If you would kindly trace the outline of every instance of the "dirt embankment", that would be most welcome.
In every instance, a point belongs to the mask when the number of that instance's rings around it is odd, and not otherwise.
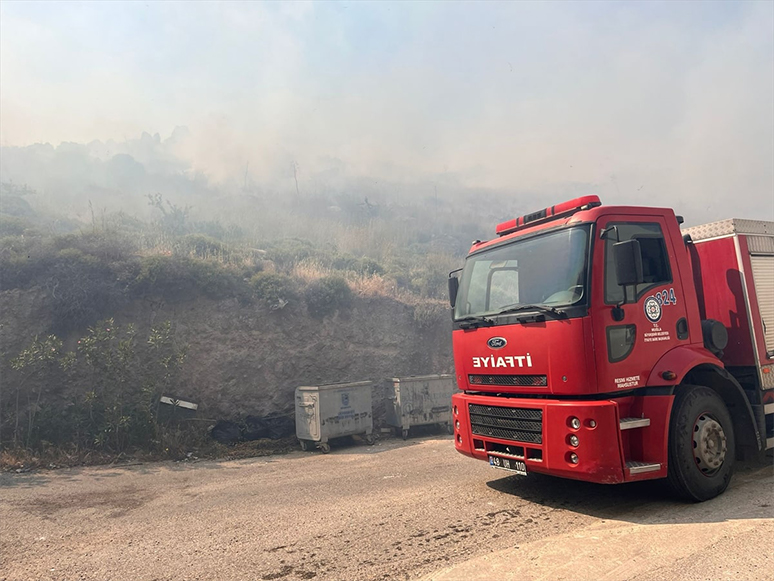
[[[134,323],[141,331],[168,319],[174,324],[176,340],[189,346],[181,384],[175,396],[200,403],[200,416],[212,418],[227,418],[290,412],[293,408],[293,394],[296,386],[372,379],[383,385],[386,379],[396,376],[449,372],[452,368],[450,320],[447,311],[436,305],[435,309],[418,312],[415,307],[387,297],[357,297],[350,307],[322,320],[310,317],[303,308],[291,304],[276,312],[258,304],[244,305],[233,299],[215,301],[202,298],[176,303],[146,300],[134,301],[113,315],[118,325]],[[50,327],[50,312],[45,294],[39,291],[7,291],[0,294],[0,353],[3,367],[37,335],[48,334]],[[78,333],[65,338],[65,347],[74,348]]]

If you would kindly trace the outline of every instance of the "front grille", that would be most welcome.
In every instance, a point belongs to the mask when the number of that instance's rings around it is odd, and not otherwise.
[[[547,375],[471,375],[469,377],[469,383],[472,385],[512,386],[522,386],[543,387],[547,386]]]
[[[472,434],[493,437],[505,440],[542,444],[542,409],[511,408],[473,404],[469,404],[469,411]]]

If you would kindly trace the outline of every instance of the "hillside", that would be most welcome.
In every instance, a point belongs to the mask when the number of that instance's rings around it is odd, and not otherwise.
[[[0,398],[0,447],[33,450],[54,448],[115,454],[134,450],[174,454],[201,440],[207,421],[182,426],[164,420],[158,402],[162,395],[199,403],[198,419],[209,420],[292,414],[297,385],[364,380],[376,381],[377,405],[386,380],[394,376],[448,372],[452,368],[448,308],[442,297],[446,273],[457,259],[447,254],[424,254],[413,251],[384,265],[372,258],[343,253],[332,245],[322,247],[302,239],[282,239],[257,249],[238,239],[228,242],[200,232],[171,206],[157,221],[147,223],[119,214],[64,234],[47,231],[40,216],[0,215],[0,371],[4,380]]]
[[[273,311],[263,305],[241,305],[237,299],[216,300],[204,297],[174,302],[150,299],[132,300],[113,315],[118,327],[134,323],[140,336],[160,321],[172,321],[176,343],[189,347],[173,396],[200,403],[202,416],[209,418],[238,418],[250,414],[262,416],[293,411],[293,391],[296,386],[358,380],[381,381],[396,376],[450,371],[452,365],[449,316],[445,309],[434,303],[409,304],[384,296],[355,297],[349,306],[323,318],[312,317],[298,304]],[[20,352],[34,336],[45,336],[52,326],[51,301],[42,290],[32,291],[11,290],[0,293],[0,310],[3,314],[0,336],[5,381],[4,416],[8,416],[8,396],[13,393],[14,375],[6,363]],[[74,331],[63,336],[64,350],[77,348],[79,333]]]
[[[301,177],[299,182],[211,181],[175,156],[182,131],[163,141],[147,136],[123,143],[42,145],[3,148],[0,176],[0,374],[0,448],[39,450],[50,446],[117,453],[132,449],[161,451],[201,437],[165,424],[157,401],[162,394],[199,403],[199,419],[233,419],[291,413],[296,385],[373,379],[379,389],[393,376],[449,372],[452,367],[446,284],[448,272],[460,266],[471,240],[485,235],[482,227],[520,203],[515,198],[479,205],[476,192],[466,191],[443,179],[425,184],[378,183],[333,176]]]

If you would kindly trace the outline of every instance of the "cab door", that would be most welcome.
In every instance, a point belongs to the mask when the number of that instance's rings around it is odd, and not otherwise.
[[[593,296],[593,331],[599,392],[607,393],[624,391],[644,386],[651,370],[662,355],[679,344],[688,340],[688,332],[684,294],[679,279],[675,254],[664,219],[658,216],[637,216],[630,219],[610,218],[599,220],[597,233],[606,232],[605,236],[595,243],[592,292]],[[644,283],[627,289],[626,301],[623,305],[624,289],[617,285],[612,246],[617,242],[631,239],[639,240],[642,255]]]

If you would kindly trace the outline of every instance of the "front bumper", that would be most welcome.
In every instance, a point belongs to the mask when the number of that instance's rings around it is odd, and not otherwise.
[[[593,482],[614,484],[627,481],[621,433],[619,427],[620,419],[618,402],[612,400],[592,401],[541,400],[522,398],[508,398],[457,393],[452,398],[455,429],[455,446],[460,453],[486,461],[489,454],[520,459],[526,463],[528,471]],[[523,415],[533,419],[539,416],[542,423],[529,442],[503,438],[508,430],[499,428],[482,428],[479,415],[475,427],[471,426],[470,405],[526,410]],[[483,421],[491,426],[509,425],[493,416]],[[579,420],[580,428],[572,427],[572,418]],[[573,445],[573,436],[577,437],[577,445]],[[573,455],[577,456],[577,463],[572,463]]]

